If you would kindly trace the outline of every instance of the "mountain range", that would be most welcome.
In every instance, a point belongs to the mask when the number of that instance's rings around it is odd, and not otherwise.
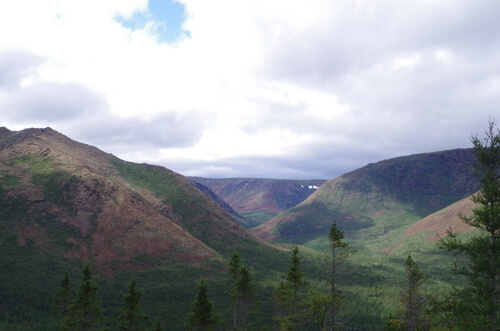
[[[287,267],[286,252],[293,245],[300,245],[310,259],[327,248],[326,236],[332,223],[336,223],[359,253],[349,265],[353,271],[344,285],[348,291],[376,280],[390,287],[387,293],[373,292],[370,286],[360,289],[371,296],[354,300],[358,314],[351,324],[358,327],[380,323],[389,312],[385,310],[372,317],[373,305],[391,306],[386,296],[405,256],[413,253],[433,278],[437,287],[442,286],[444,265],[440,255],[434,253],[436,240],[450,227],[461,233],[469,229],[461,223],[457,213],[468,214],[474,207],[469,197],[480,189],[480,184],[471,173],[475,157],[469,148],[405,156],[373,163],[330,180],[290,180],[239,178],[219,179],[194,177],[189,178],[160,166],[127,162],[91,146],[77,142],[49,128],[14,131],[0,127],[0,269],[0,292],[4,294],[0,307],[0,327],[18,325],[27,319],[34,319],[51,304],[46,299],[54,290],[60,273],[68,269],[77,272],[82,261],[90,260],[101,276],[102,285],[111,293],[132,273],[140,273],[147,279],[145,296],[150,298],[150,309],[161,315],[158,305],[160,292],[170,297],[169,308],[176,313],[171,322],[173,329],[182,323],[181,313],[189,304],[193,294],[186,287],[201,276],[212,278],[220,290],[226,264],[232,253],[238,251],[263,279],[258,290],[268,294]],[[324,270],[313,261],[308,264],[321,282]],[[165,287],[165,273],[176,279],[177,283]],[[117,305],[116,296],[109,294],[108,306]],[[223,290],[214,294],[224,302]],[[364,316],[370,321],[363,325],[359,316]]]

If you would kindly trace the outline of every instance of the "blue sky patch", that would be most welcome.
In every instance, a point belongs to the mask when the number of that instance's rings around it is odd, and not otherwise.
[[[122,26],[132,30],[132,31],[143,28],[147,22],[152,21],[156,22],[158,26],[157,31],[160,41],[169,42],[174,42],[180,38],[183,34],[189,36],[189,32],[183,30],[182,25],[185,19],[185,10],[182,4],[173,0],[149,0],[147,12],[139,12],[127,20],[122,17],[117,18],[117,20]]]

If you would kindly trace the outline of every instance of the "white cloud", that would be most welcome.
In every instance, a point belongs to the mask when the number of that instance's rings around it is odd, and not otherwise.
[[[149,21],[143,28],[133,31],[122,26],[119,21],[148,11],[148,0],[18,0],[0,3],[0,31],[9,31],[0,38],[0,105],[4,124],[16,129],[25,126],[51,126],[76,139],[90,143],[130,160],[163,164],[186,175],[262,175],[272,165],[274,176],[331,177],[378,159],[409,153],[468,146],[469,133],[481,130],[490,115],[494,117],[499,103],[500,27],[497,23],[500,6],[484,0],[343,1],[313,0],[306,2],[274,1],[179,0],[185,6],[187,18],[182,28],[190,34],[168,44],[158,36],[158,22]]]

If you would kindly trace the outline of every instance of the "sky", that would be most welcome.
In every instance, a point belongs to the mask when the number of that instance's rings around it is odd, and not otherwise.
[[[161,165],[186,176],[309,179],[331,179],[371,163],[398,156],[470,147],[471,135],[482,134],[490,119],[500,119],[500,2],[493,0],[210,0],[18,0],[0,2],[0,125],[15,131],[30,127],[50,127],[77,141],[92,145],[128,161]]]

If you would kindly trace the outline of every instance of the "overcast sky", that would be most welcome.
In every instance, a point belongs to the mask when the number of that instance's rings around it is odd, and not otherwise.
[[[128,161],[158,164],[185,175],[212,177],[332,178],[370,163],[401,155],[469,147],[471,134],[482,133],[490,117],[500,122],[500,2],[495,0],[311,0],[305,1],[241,0],[50,0],[0,1],[0,125],[15,130],[31,127],[50,127],[78,141],[93,145]]]

